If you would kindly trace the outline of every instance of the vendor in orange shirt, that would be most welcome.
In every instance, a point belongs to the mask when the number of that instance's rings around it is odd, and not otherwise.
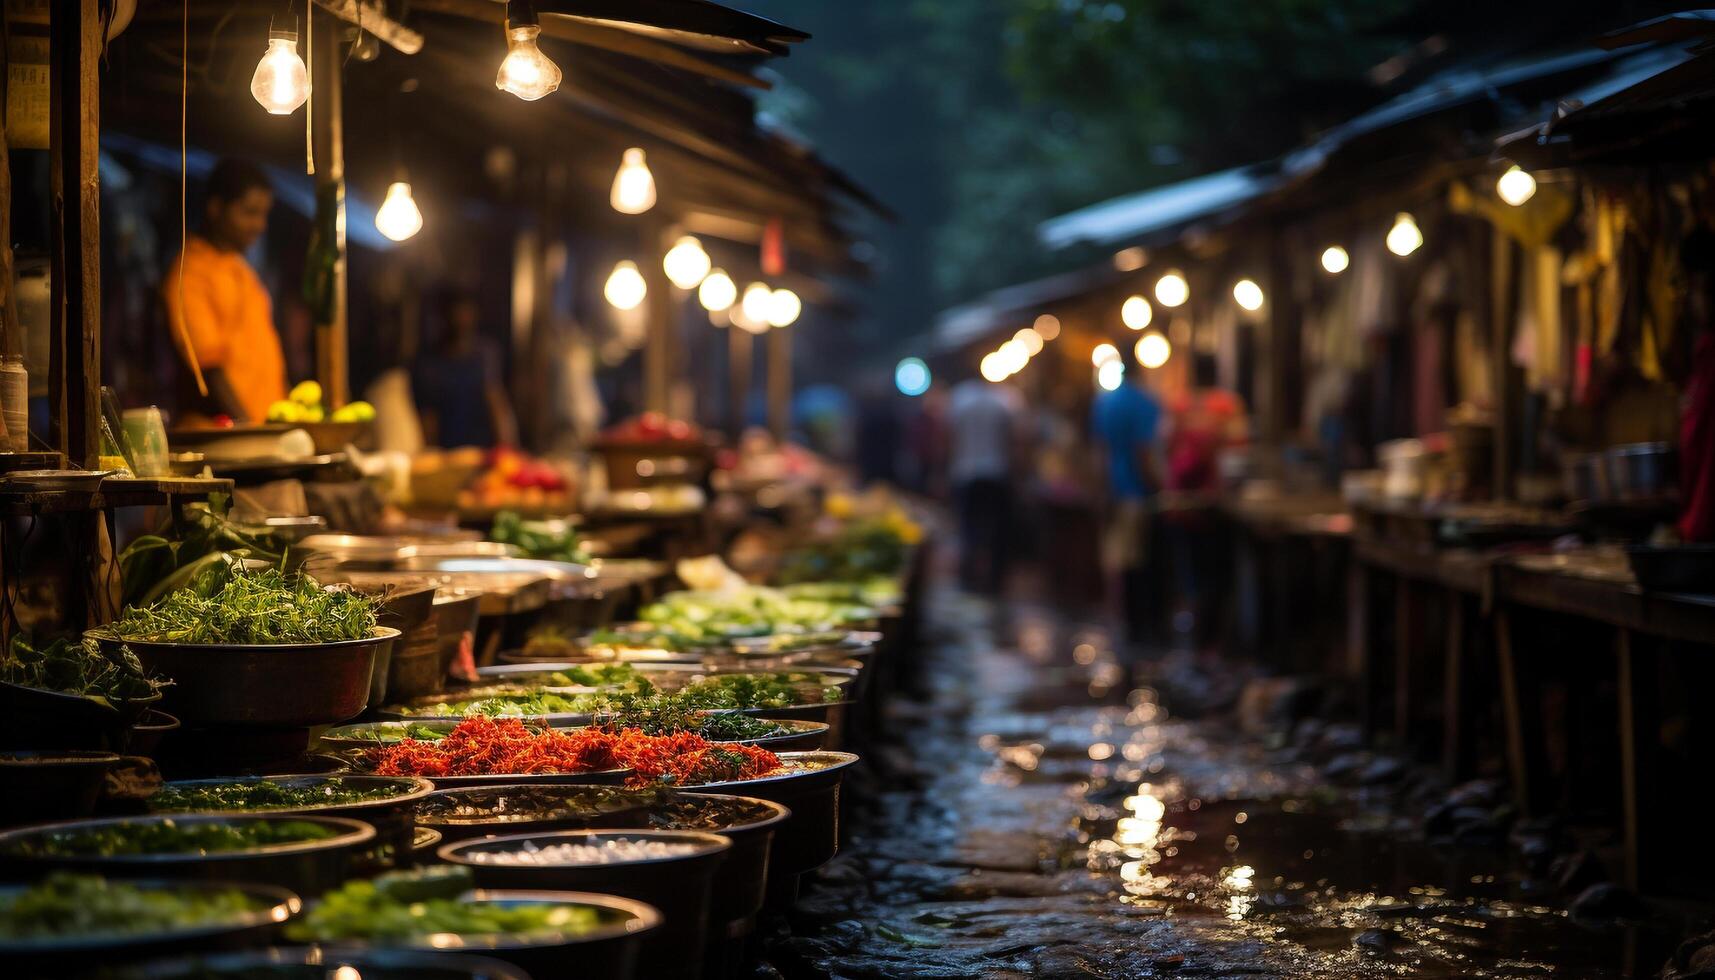
[[[282,346],[273,321],[270,296],[243,255],[265,232],[273,200],[273,190],[261,167],[246,161],[225,158],[216,165],[207,184],[203,228],[189,238],[181,256],[172,262],[162,290],[174,342],[183,357],[188,349],[205,380],[209,397],[191,402],[207,415],[226,414],[237,422],[263,423],[270,405],[287,396]]]

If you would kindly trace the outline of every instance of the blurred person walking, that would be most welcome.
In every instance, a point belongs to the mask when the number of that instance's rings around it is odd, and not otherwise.
[[[1001,593],[1011,555],[1009,536],[1014,497],[1012,488],[1021,408],[1019,394],[1010,387],[971,378],[960,383],[952,392],[948,416],[950,438],[949,477],[959,515],[960,537],[960,581],[966,590],[989,595]]]
[[[1099,464],[1105,472],[1107,496],[1102,539],[1102,561],[1110,605],[1124,622],[1128,639],[1135,645],[1147,636],[1152,620],[1146,570],[1149,553],[1150,501],[1162,486],[1159,446],[1162,411],[1158,398],[1144,387],[1142,372],[1135,372],[1113,390],[1101,392],[1092,404],[1092,431],[1098,445]]]

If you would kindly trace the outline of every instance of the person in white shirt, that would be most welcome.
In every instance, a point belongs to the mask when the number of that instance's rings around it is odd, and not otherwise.
[[[960,580],[967,590],[993,595],[1002,591],[1010,554],[1009,540],[1013,495],[1012,488],[1022,399],[1014,388],[971,378],[954,387],[949,412],[950,447],[949,476],[960,521]]]

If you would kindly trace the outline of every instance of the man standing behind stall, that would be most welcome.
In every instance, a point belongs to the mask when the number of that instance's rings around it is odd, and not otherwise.
[[[178,351],[199,367],[207,388],[206,399],[192,385],[188,407],[207,415],[226,414],[237,422],[265,422],[269,406],[287,395],[282,347],[273,322],[271,298],[243,254],[265,233],[274,191],[261,167],[244,160],[223,159],[209,175],[201,230],[190,236],[180,257],[172,262],[162,288],[171,334]]]

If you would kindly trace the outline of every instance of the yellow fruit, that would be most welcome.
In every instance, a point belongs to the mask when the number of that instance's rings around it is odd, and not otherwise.
[[[296,403],[288,400],[281,400],[273,403],[270,407],[267,414],[267,420],[271,422],[283,422],[287,423],[301,421],[302,419],[303,408]]]
[[[318,404],[302,409],[302,416],[298,421],[313,423],[321,423],[324,419],[324,412],[320,405]]]
[[[322,389],[318,382],[311,380],[306,380],[296,385],[291,391],[289,397],[291,401],[306,407],[319,406],[323,397]]]

